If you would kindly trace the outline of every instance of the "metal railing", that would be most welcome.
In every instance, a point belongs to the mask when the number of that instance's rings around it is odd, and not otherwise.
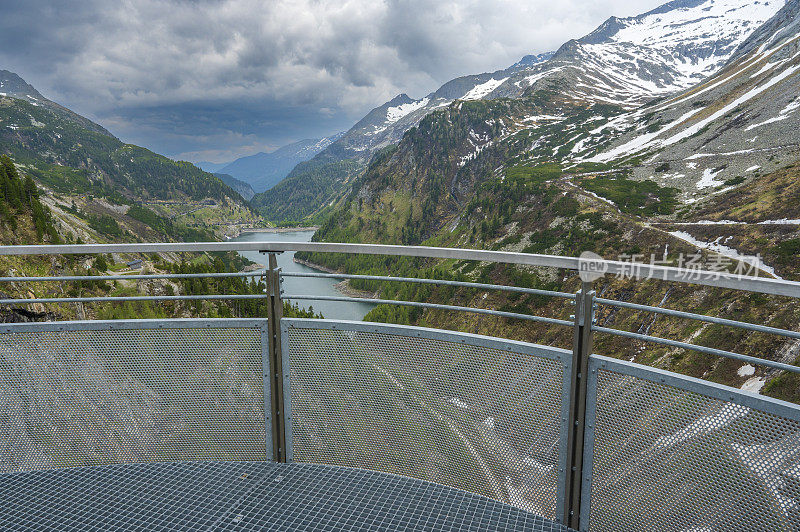
[[[258,277],[265,281],[265,294],[214,294],[0,299],[0,304],[265,299],[267,315],[255,320],[193,320],[47,323],[0,325],[0,377],[4,382],[5,404],[17,405],[0,425],[5,438],[0,470],[8,471],[123,461],[153,461],[191,458],[297,460],[362,467],[423,478],[503,500],[582,530],[733,528],[722,516],[736,516],[737,530],[760,529],[746,516],[757,514],[774,529],[800,529],[800,407],[733,388],[591,354],[596,332],[728,358],[796,374],[800,367],[788,363],[597,325],[594,314],[598,305],[652,313],[774,335],[791,340],[800,339],[799,331],[598,297],[586,281],[577,293],[444,279],[329,273],[288,273],[278,269],[276,254],[285,251],[370,254],[480,261],[581,270],[578,258],[463,249],[324,243],[230,242],[0,247],[0,255],[32,255],[167,252],[260,251],[269,258],[266,270],[236,273],[97,275],[0,277],[0,283]],[[364,302],[473,313],[573,328],[572,350],[425,328],[329,320],[289,319],[282,316],[284,300]],[[571,320],[488,309],[426,302],[282,293],[283,277],[351,279],[376,282],[413,283],[551,297],[575,304]],[[605,273],[800,298],[800,283],[694,270],[688,278],[680,268],[599,260]],[[243,439],[260,439],[266,447],[245,455],[225,443],[241,423],[252,431],[253,420],[266,428]],[[169,394],[164,381],[178,375],[180,385],[200,391],[200,396]],[[202,403],[210,399],[215,408],[195,408],[180,401]],[[86,398],[105,396],[100,413]],[[118,348],[142,360],[132,364],[119,355]],[[177,340],[199,346],[185,355]],[[204,449],[202,442],[211,435],[221,444]],[[258,368],[259,393],[254,393],[253,368]],[[243,340],[259,347],[241,353]],[[217,429],[201,429],[203,418]],[[155,399],[150,403],[135,398],[141,394]],[[693,503],[678,503],[691,495]]]

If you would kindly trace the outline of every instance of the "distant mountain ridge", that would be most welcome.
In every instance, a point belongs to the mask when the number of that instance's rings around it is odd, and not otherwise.
[[[206,161],[201,161],[194,164],[198,167],[207,172],[212,173],[218,172],[220,170],[230,162],[218,163],[214,163]]]
[[[547,61],[553,56],[554,51],[540,54],[528,55],[508,68],[489,73],[462,76],[447,82],[435,91],[420,99],[413,99],[403,93],[371,111],[342,136],[336,144],[336,148],[346,150],[368,156],[377,149],[398,141],[406,131],[417,124],[425,116],[433,111],[447,106],[456,100],[469,100],[486,98],[494,89],[500,80],[504,79],[516,72],[527,69]]]
[[[328,137],[317,139],[308,139],[299,141],[283,146],[272,152],[262,152],[249,156],[242,157],[232,162],[220,166],[213,171],[232,176],[249,184],[255,192],[263,192],[271,188],[287,176],[296,165],[310,159],[323,150],[340,137],[342,132]]]
[[[251,186],[247,183],[227,174],[216,172],[212,175],[214,175],[231,188],[242,196],[244,199],[249,201],[255,194]]]
[[[362,171],[376,151],[400,140],[406,131],[417,125],[424,117],[437,109],[446,107],[458,99],[479,99],[485,97],[488,89],[507,73],[531,67],[552,57],[553,51],[540,54],[527,55],[509,68],[489,73],[463,76],[453,79],[422,99],[414,100],[404,93],[373,109],[352,127],[309,161],[297,165],[283,180],[270,190],[257,194],[252,201],[253,206],[269,219],[278,220],[286,219],[299,220],[314,212],[342,191],[343,187]]]

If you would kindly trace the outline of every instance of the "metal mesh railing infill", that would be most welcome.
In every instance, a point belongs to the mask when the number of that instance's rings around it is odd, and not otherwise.
[[[262,332],[264,320],[175,320],[171,321],[75,322],[5,325],[0,332],[0,472],[36,470],[119,463],[201,460],[266,460],[271,458],[270,435],[265,433],[265,396],[262,361]]]
[[[765,393],[790,391],[800,370],[795,349],[800,333],[790,313],[775,313],[763,323],[739,321],[738,305],[672,308],[642,304],[627,287],[611,300],[596,295],[614,292],[610,277],[707,287],[707,300],[729,297],[729,290],[800,299],[800,282],[669,265],[489,250],[316,242],[216,242],[0,246],[0,256],[77,256],[109,254],[147,266],[142,272],[103,268],[70,276],[70,261],[53,260],[46,276],[26,276],[16,264],[0,277],[11,289],[0,301],[7,319],[58,318],[49,306],[170,301],[175,311],[240,316],[243,306],[212,307],[223,301],[256,301],[260,319],[171,319],[0,324],[0,508],[0,528],[88,528],[87,511],[99,528],[244,528],[335,528],[339,521],[364,527],[485,528],[487,524],[538,530],[549,525],[590,532],[639,530],[690,532],[800,530],[800,405],[626,361],[592,355],[595,334],[691,352],[746,364],[736,376],[714,371],[735,386],[762,383]],[[497,334],[522,335],[521,323],[549,324],[572,337],[572,350],[422,327],[316,319],[282,319],[286,301],[402,306],[422,310],[419,323],[445,326],[426,312],[468,312]],[[278,253],[298,251],[384,256],[388,275],[396,257],[464,263],[463,278],[426,270],[446,279],[351,273],[281,272]],[[728,347],[707,345],[678,327],[669,338],[613,327],[613,322],[596,320],[596,306],[733,329],[744,335]],[[338,279],[437,286],[438,301],[379,299],[338,294],[283,291],[283,278]],[[148,253],[198,253],[252,250],[265,255],[264,270],[186,273],[148,261]],[[559,269],[564,291],[466,280],[477,264]],[[145,290],[150,280],[259,278],[266,282],[243,291],[225,283],[198,283],[220,292]],[[99,289],[107,281],[146,281],[128,296]],[[445,294],[462,293],[469,299],[483,291],[483,304],[458,307]],[[508,294],[515,307],[492,307],[488,292]],[[545,297],[570,305],[542,308],[536,301]],[[82,283],[66,291],[46,287],[47,283]],[[194,310],[173,303],[209,301]],[[641,360],[664,362],[642,352]]]
[[[638,530],[668,531],[767,530],[795,531],[800,529],[800,410],[794,405],[664,371],[617,360],[591,357],[581,530],[623,531]]]
[[[553,519],[558,515],[560,482],[565,456],[566,416],[565,375],[569,375],[572,353],[559,349],[422,328],[324,320],[284,320],[283,335],[285,364],[289,369],[291,436],[293,460],[363,468],[418,478],[485,495]]]

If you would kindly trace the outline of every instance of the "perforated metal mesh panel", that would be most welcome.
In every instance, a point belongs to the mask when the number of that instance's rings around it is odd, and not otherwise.
[[[266,460],[261,332],[259,328],[198,328],[71,330],[51,332],[8,332],[0,334],[0,471],[21,471],[116,463],[211,459]]]
[[[590,530],[615,531],[645,530],[660,531],[729,531],[800,530],[800,423],[761,409],[742,394],[732,391],[724,398],[715,398],[668,384],[643,379],[604,369],[597,369],[597,400],[591,473]]]
[[[468,335],[452,336],[452,342],[418,335],[408,328],[409,336],[377,325],[380,332],[289,327],[288,332],[291,390],[293,456],[296,461],[342,465],[388,472],[431,481],[488,496],[554,519],[559,463],[563,376],[563,364],[556,360],[478,345]]]

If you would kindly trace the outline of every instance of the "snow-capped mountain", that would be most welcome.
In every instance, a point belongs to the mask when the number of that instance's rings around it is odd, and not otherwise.
[[[785,4],[784,0],[675,0],[642,15],[626,18],[612,17],[587,36],[567,42],[554,53],[528,57],[504,70],[454,79],[423,98],[416,100],[402,94],[374,109],[317,157],[318,167],[329,173],[328,163],[350,159],[359,163],[355,167],[361,169],[378,149],[399,141],[405,133],[433,111],[450,106],[457,100],[496,99],[501,97],[532,98],[540,91],[553,94],[568,106],[580,105],[609,104],[629,110],[690,88],[720,69],[755,30],[776,14]],[[594,155],[598,147],[594,139],[581,140],[576,136],[568,140],[581,143],[566,149],[577,155]],[[620,119],[609,129],[615,136],[633,125]],[[275,192],[266,203],[282,202],[282,194]],[[530,117],[527,129],[536,128],[540,121]],[[350,177],[337,174],[337,183],[348,183]],[[315,201],[329,203],[332,197],[320,198],[317,194]],[[561,154],[562,150],[555,146],[551,154]],[[293,183],[293,188],[302,187],[302,183]],[[334,189],[339,193],[342,187],[337,185]],[[551,121],[560,117],[548,116]]]
[[[549,62],[516,72],[488,95],[517,97],[527,90],[559,84],[568,95],[579,100],[600,101],[633,108],[655,98],[689,88],[720,69],[744,40],[756,29],[779,11],[784,0],[675,0],[642,15],[626,18],[612,17],[587,36],[565,43]]]
[[[505,70],[454,79],[420,100],[414,100],[403,94],[375,109],[345,135],[343,142],[349,150],[368,151],[397,140],[431,111],[448,105],[454,101],[502,97],[520,97],[526,90],[550,87],[554,83],[570,88],[566,91],[571,98],[610,103],[632,108],[658,97],[689,88],[720,69],[744,40],[783,6],[784,0],[675,0],[645,14],[627,18],[611,17],[588,36],[565,43],[557,52],[528,56]]]
[[[406,131],[417,124],[425,116],[435,110],[446,106],[457,100],[481,99],[487,96],[500,84],[515,72],[527,69],[548,60],[554,55],[552,51],[544,54],[528,55],[506,69],[493,72],[459,77],[447,82],[435,91],[416,101],[405,94],[401,94],[371,111],[342,137],[337,144],[337,148],[368,154],[376,149],[399,140]]]
[[[453,79],[422,99],[415,100],[403,94],[374,109],[343,136],[336,147],[355,152],[370,153],[381,146],[398,141],[404,132],[414,126],[426,115],[459,99],[463,100],[502,97],[519,97],[527,91],[559,85],[564,95],[575,99],[611,103],[633,108],[653,99],[687,89],[720,69],[751,33],[778,12],[785,0],[674,0],[645,14],[627,18],[612,17],[587,36],[567,42],[557,52],[528,56],[505,70]]]
[[[16,74],[7,70],[0,70],[0,96],[8,96],[29,101],[34,105],[40,105],[38,102],[45,99],[35,88],[26,82]]]
[[[607,131],[597,131],[597,140],[616,128],[628,131],[609,147],[587,159],[594,162],[610,162],[634,155],[644,156],[643,163],[635,168],[636,177],[653,179],[663,184],[682,188],[689,202],[712,193],[718,193],[759,173],[765,173],[800,159],[800,139],[796,133],[800,128],[800,0],[790,0],[774,17],[741,43],[728,64],[715,76],[668,100],[621,116],[609,123]],[[587,154],[592,152],[592,141],[583,144]]]

